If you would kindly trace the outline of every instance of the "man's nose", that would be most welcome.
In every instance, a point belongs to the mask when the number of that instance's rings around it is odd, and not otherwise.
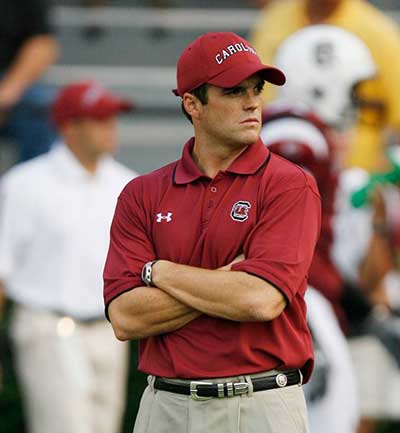
[[[248,109],[255,109],[261,106],[261,96],[253,90],[249,90],[246,92],[245,99],[245,108]]]

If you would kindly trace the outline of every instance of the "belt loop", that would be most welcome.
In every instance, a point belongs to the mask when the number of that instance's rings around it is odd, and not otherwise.
[[[253,395],[253,384],[250,376],[249,375],[245,375],[244,378],[248,385],[248,391],[247,396],[250,397]]]
[[[302,386],[303,382],[303,375],[300,369],[298,369],[300,380],[299,384],[298,385],[298,386]]]
[[[155,390],[154,385],[154,384],[156,377],[152,375],[148,375],[147,378],[148,385],[153,392],[157,392],[157,390]]]

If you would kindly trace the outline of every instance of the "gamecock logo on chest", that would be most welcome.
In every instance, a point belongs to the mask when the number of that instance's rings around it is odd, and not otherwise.
[[[242,222],[247,220],[249,216],[249,209],[251,208],[251,204],[247,201],[237,201],[233,206],[230,214],[232,219],[236,221]]]

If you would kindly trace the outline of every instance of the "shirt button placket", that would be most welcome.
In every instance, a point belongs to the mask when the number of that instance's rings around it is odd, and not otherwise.
[[[214,205],[214,200],[211,198],[208,203],[208,208],[212,208]],[[211,193],[215,194],[217,191],[217,187],[215,186],[211,186],[210,189]]]
[[[213,199],[214,195],[218,190],[216,186],[212,185],[209,189],[207,194],[208,196],[207,204],[207,208],[205,209],[205,213],[202,224],[203,228],[207,225],[211,215],[213,211],[214,205],[215,200]]]

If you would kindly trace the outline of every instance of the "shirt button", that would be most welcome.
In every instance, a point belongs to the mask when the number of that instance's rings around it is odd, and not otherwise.
[[[213,192],[213,193],[217,192],[217,188],[214,186],[212,187],[211,188],[211,192]]]

